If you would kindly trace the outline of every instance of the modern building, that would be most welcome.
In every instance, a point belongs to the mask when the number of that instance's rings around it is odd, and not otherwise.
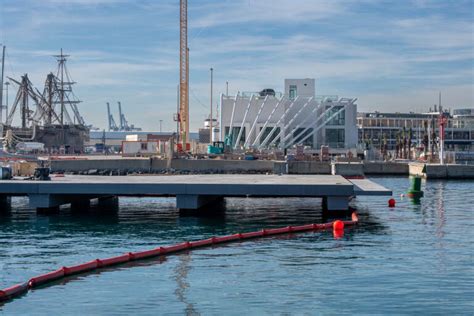
[[[377,148],[385,138],[387,144],[388,150],[394,150],[398,139],[404,129],[407,137],[411,134],[412,143],[416,146],[421,144],[425,134],[429,134],[429,137],[433,137],[433,133],[439,138],[439,124],[438,120],[440,113],[437,108],[433,112],[423,113],[388,113],[374,112],[358,113],[357,118],[357,122],[359,143],[364,143],[368,141]],[[443,112],[448,116],[447,124],[445,128],[445,149],[452,151],[474,151],[474,109],[458,109],[453,111],[452,115],[447,112]]]
[[[357,110],[356,99],[342,98],[335,96],[317,96],[315,92],[315,79],[285,79],[285,94],[278,93],[271,89],[265,89],[259,92],[243,92],[233,96],[221,95],[220,130],[220,138],[234,149],[247,149],[251,148],[262,149],[276,148],[286,149],[302,144],[310,148],[318,149],[323,145],[328,145],[332,148],[355,148],[358,142],[357,135],[356,118]]]
[[[459,109],[454,109],[453,112],[453,117],[458,118],[462,118],[460,117],[467,118],[474,118],[474,108],[463,108]]]

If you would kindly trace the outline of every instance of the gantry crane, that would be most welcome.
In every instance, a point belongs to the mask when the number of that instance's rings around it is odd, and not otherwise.
[[[187,37],[187,0],[180,0],[180,73],[179,96],[179,112],[177,118],[179,125],[179,133],[181,138],[182,148],[183,150],[187,150],[189,139],[189,53]]]

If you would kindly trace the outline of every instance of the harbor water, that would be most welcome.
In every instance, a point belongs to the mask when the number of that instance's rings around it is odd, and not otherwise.
[[[423,181],[424,196],[419,204],[400,196],[409,189],[410,181],[406,177],[370,178],[393,191],[398,204],[392,209],[387,207],[388,197],[359,197],[350,203],[359,212],[360,225],[346,229],[343,238],[335,239],[330,231],[278,236],[195,250],[167,257],[132,263],[88,274],[79,275],[33,291],[12,301],[0,305],[0,314],[11,315],[94,315],[155,315],[159,314],[174,315],[234,315],[299,314],[316,315],[389,314],[474,315],[474,181]],[[0,289],[23,281],[32,277],[64,266],[179,242],[260,229],[330,221],[322,216],[320,199],[280,199],[234,198],[226,200],[226,211],[200,217],[182,216],[174,209],[174,198],[120,198],[120,212],[106,214],[97,208],[86,212],[72,212],[66,208],[56,215],[40,215],[28,208],[26,198],[14,198],[12,213],[0,215]]]

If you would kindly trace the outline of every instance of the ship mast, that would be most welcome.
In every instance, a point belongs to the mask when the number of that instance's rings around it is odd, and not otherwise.
[[[56,79],[54,83],[55,87],[54,87],[58,94],[58,101],[52,103],[59,103],[60,107],[59,120],[59,125],[64,125],[65,121],[69,124],[74,124],[85,125],[84,120],[78,111],[77,104],[81,102],[75,96],[72,90],[72,85],[75,84],[70,77],[69,73],[66,66],[67,57],[70,55],[63,55],[63,49],[61,48],[60,54],[53,56],[57,58],[58,66],[56,75]],[[66,108],[68,104],[73,112],[73,116],[71,120],[71,118]]]

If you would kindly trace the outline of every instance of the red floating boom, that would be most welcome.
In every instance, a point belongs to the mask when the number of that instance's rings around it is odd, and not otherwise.
[[[332,229],[334,222],[322,224],[310,224],[299,226],[289,226],[281,228],[265,229],[259,231],[233,234],[228,236],[216,237],[195,241],[187,241],[175,245],[137,252],[131,252],[115,257],[104,259],[98,259],[78,265],[67,267],[63,267],[57,270],[31,278],[27,282],[15,285],[0,291],[0,301],[6,301],[26,293],[30,289],[61,279],[68,276],[128,262],[150,258],[164,255],[177,253],[186,250],[243,240],[274,235],[310,231]],[[342,221],[343,227],[358,224],[358,215],[354,212],[350,221]]]

